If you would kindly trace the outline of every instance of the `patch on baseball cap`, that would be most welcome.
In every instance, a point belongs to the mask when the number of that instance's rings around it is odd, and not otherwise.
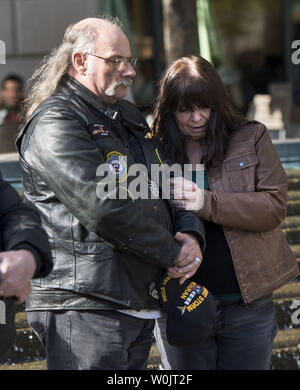
[[[216,304],[213,295],[203,286],[189,279],[184,282],[184,284],[180,285],[178,279],[166,275],[156,286],[161,304],[166,313],[167,319],[166,332],[168,341],[171,345],[178,346],[189,346],[201,344],[212,332],[214,328],[216,315]]]

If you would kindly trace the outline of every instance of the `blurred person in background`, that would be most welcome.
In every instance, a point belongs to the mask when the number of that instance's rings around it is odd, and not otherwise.
[[[146,114],[151,111],[152,113],[153,104],[155,100],[155,88],[154,73],[153,66],[154,68],[153,61],[147,60],[139,61],[139,67],[140,71],[135,80],[133,86],[133,92],[136,99],[137,104],[141,112]]]
[[[15,143],[15,139],[21,123],[19,114],[20,114],[22,100],[23,98],[23,82],[22,78],[17,75],[13,74],[8,74],[3,80],[1,84],[0,105],[0,153],[5,153],[16,152]]]

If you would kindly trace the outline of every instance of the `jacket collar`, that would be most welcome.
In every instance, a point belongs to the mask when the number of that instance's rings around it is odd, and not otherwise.
[[[68,74],[66,74],[63,78],[61,82],[62,87],[66,87],[66,88],[86,101],[98,110],[100,110],[105,115],[109,117],[110,119],[115,120],[119,117],[119,107],[118,103],[113,104],[109,104],[105,103],[103,99],[95,94]]]

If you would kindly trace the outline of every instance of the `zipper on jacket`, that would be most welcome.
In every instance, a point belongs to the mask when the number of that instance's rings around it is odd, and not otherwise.
[[[116,119],[116,128],[119,136],[123,142],[123,143],[128,149],[132,154],[132,152],[128,143],[127,138],[124,133],[121,124],[120,115],[118,115],[118,117]]]

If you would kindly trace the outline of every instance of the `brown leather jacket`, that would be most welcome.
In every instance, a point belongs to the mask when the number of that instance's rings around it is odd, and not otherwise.
[[[204,206],[198,215],[203,219],[222,225],[231,253],[242,296],[247,303],[273,291],[294,278],[300,273],[294,256],[281,229],[280,225],[286,216],[288,180],[265,126],[260,123],[252,121],[246,123],[238,130],[231,134],[226,155],[221,166],[208,169],[208,176],[210,191],[204,191]]]

